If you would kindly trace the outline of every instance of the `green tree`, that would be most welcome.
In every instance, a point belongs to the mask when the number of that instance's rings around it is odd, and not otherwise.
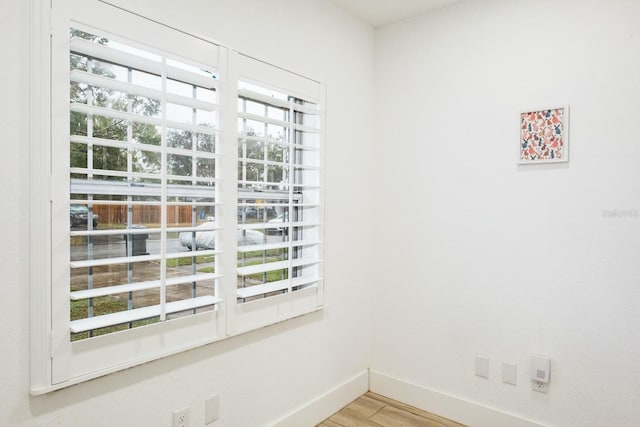
[[[193,172],[193,162],[191,156],[169,154],[167,158],[168,173],[172,175],[183,176],[192,176]],[[167,135],[167,146],[187,150],[192,150],[194,141],[194,133],[187,131],[170,130]],[[198,157],[196,153],[197,160],[195,160],[197,177],[215,177],[215,160]],[[213,153],[215,141],[214,136],[206,134],[196,133],[195,137],[196,151],[204,153]],[[211,126],[206,123],[200,123],[199,126]]]
[[[70,82],[70,102],[85,104],[117,110],[152,116],[158,115],[160,108],[160,101],[115,91],[105,88]],[[83,113],[71,112],[70,119],[70,134],[119,141],[127,141],[129,121],[106,117],[97,115],[89,116]],[[127,171],[127,149],[94,145],[93,152],[93,169]],[[72,52],[70,58],[70,70],[79,70],[110,78],[116,78],[115,68],[120,66],[96,60],[90,62],[90,57]],[[141,144],[160,145],[161,139],[155,126],[139,123],[132,123],[133,140]],[[146,151],[137,151],[132,158],[134,171],[144,169],[159,170],[160,154]],[[87,145],[79,143],[71,143],[70,152],[71,167],[86,168],[88,164],[87,157]],[[71,36],[80,38],[102,45],[109,45],[109,40],[92,34],[72,29]],[[89,135],[88,120],[91,120],[91,135]],[[103,177],[107,179],[118,179],[114,177]]]

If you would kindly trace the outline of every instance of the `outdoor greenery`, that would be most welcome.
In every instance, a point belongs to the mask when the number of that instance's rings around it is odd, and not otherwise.
[[[133,142],[141,144],[141,149],[132,152],[132,171],[137,172],[156,173],[160,172],[161,161],[160,152],[144,151],[144,145],[160,146],[161,136],[157,126],[102,116],[95,114],[90,117],[85,113],[71,112],[70,121],[70,135],[85,136],[123,142],[129,141],[129,126]],[[161,112],[161,104],[160,100],[119,92],[105,88],[78,83],[72,81],[70,89],[70,102],[90,105],[120,111],[124,111],[150,117],[158,117]],[[92,161],[94,169],[113,171],[127,171],[128,161],[127,148],[94,145]],[[114,79],[130,71],[118,65],[107,63],[77,54],[70,54],[70,70],[79,70]],[[167,155],[167,167],[169,174],[181,176],[192,176],[194,163],[191,156],[177,155]],[[182,130],[168,130],[167,135],[167,146],[191,150],[194,141],[194,133]],[[71,167],[88,168],[88,150],[86,144],[72,142],[70,146],[70,157]],[[215,177],[215,159],[196,158],[197,177]],[[199,152],[213,153],[215,140],[212,135],[195,134],[195,142]],[[71,35],[103,45],[110,43],[108,39],[73,29]],[[104,176],[103,179],[112,180],[123,179],[115,176]],[[198,123],[202,126],[212,127],[212,123]],[[88,135],[89,129],[88,120],[91,120],[91,135]]]
[[[70,93],[70,103],[88,104],[120,111],[128,111],[149,116],[156,116],[160,111],[160,101],[122,93],[99,87],[71,82]],[[93,156],[92,160],[94,169],[121,171],[127,171],[127,150],[123,148],[100,146],[96,144],[93,148]],[[92,131],[90,137],[119,141],[127,141],[128,121],[94,115],[91,118]],[[89,72],[109,78],[115,78],[114,65],[95,60],[91,61],[91,71],[89,57],[71,54],[70,59],[71,70],[79,70]],[[143,144],[160,145],[161,139],[155,127],[146,124],[132,123],[134,139]],[[71,143],[70,150],[70,157],[71,167],[86,168],[88,164],[88,150],[86,144]],[[77,112],[71,112],[70,121],[70,135],[88,136],[88,115]],[[159,164],[159,154],[141,150],[135,157],[134,164],[139,166],[141,162],[152,164]],[[91,34],[72,29],[72,36],[82,38],[103,45],[107,44],[108,40]],[[104,179],[114,179],[112,176]]]
[[[167,268],[172,268],[180,266],[188,266],[193,264],[193,257],[182,257],[180,258],[172,258],[166,260],[166,264]],[[195,264],[205,264],[212,263],[216,260],[214,255],[201,255],[195,257]],[[214,267],[209,267],[213,270],[210,272],[214,272],[214,271]]]

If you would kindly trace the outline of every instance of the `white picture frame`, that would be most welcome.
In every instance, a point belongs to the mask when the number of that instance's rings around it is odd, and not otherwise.
[[[518,164],[532,164],[561,163],[569,161],[569,105],[521,110],[519,116],[519,139]]]

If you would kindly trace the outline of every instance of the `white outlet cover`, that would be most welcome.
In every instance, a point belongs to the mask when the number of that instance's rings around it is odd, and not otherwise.
[[[173,427],[188,427],[189,425],[189,407],[186,407],[179,410],[174,411],[173,414]]]
[[[548,356],[538,355],[532,355],[530,361],[530,376],[531,380],[532,380],[544,383],[548,383],[550,379],[550,359]]]
[[[502,362],[502,379],[503,383],[514,385],[517,385],[517,366],[518,365],[506,362]]]
[[[475,375],[484,378],[489,378],[489,374],[490,358],[486,356],[480,355],[476,355],[475,364]]]
[[[205,424],[209,424],[219,419],[219,413],[220,395],[214,395],[205,399]]]

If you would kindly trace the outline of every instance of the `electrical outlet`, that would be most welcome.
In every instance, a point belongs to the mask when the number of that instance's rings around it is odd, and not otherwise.
[[[184,408],[173,412],[173,427],[188,427],[189,425],[189,407]]]
[[[549,383],[545,383],[540,381],[534,380],[532,380],[532,390],[543,393],[547,393],[549,389]]]

